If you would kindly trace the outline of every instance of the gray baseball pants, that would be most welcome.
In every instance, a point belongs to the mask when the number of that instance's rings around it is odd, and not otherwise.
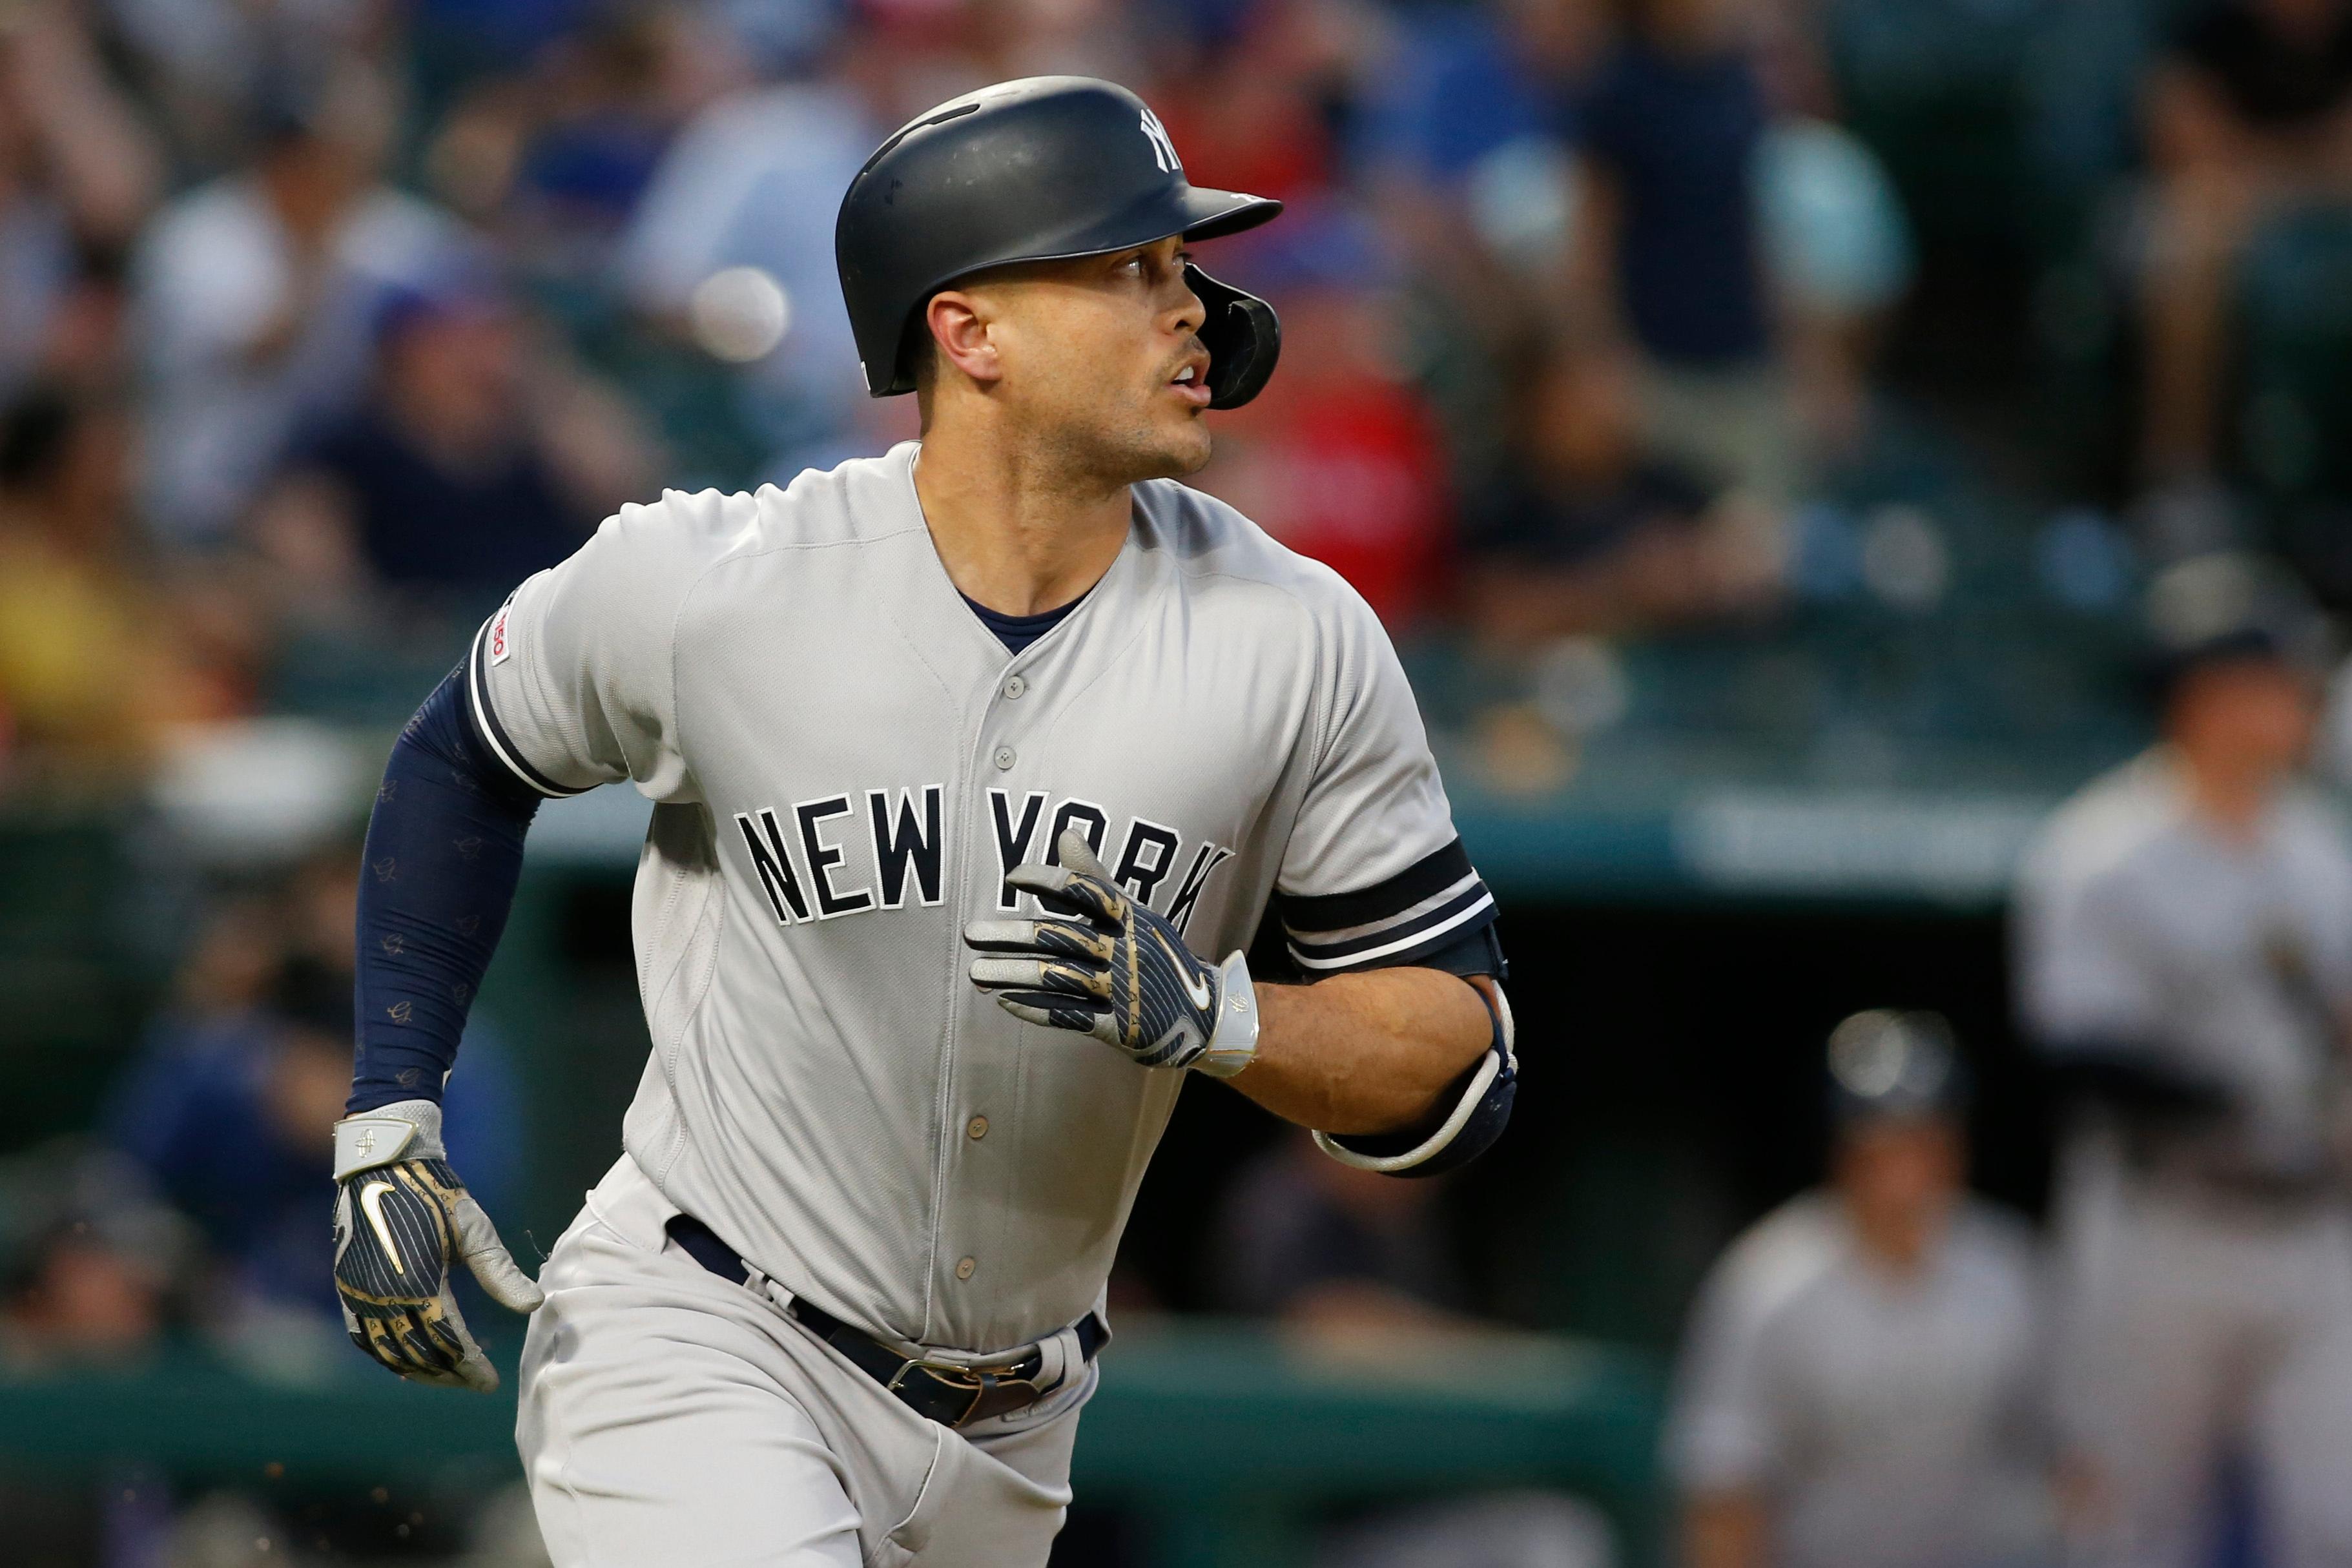
[[[2060,1381],[2062,1425],[2097,1473],[2098,1494],[2074,1531],[2075,1561],[2088,1568],[2196,1568],[2211,1555],[2216,1463],[2233,1447],[2254,1462],[2259,1524],[2269,1559],[2285,1568],[2352,1568],[2352,1220],[2333,1207],[2282,1215],[2096,1181],[2063,1195],[2061,1234],[2068,1297]]]
[[[709,1272],[667,1237],[666,1222],[677,1212],[625,1154],[595,1188],[541,1272],[548,1300],[532,1317],[522,1360],[518,1440],[541,1528],[555,1568],[1041,1568],[1069,1500],[1068,1468],[1080,1406],[1094,1386],[1097,1370],[1030,1409],[959,1432],[920,1417],[762,1295]]]

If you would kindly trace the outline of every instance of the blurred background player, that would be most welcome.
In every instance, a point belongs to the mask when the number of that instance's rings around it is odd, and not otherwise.
[[[2036,1398],[2042,1310],[2035,1250],[2023,1222],[1966,1194],[1965,1085],[1948,1025],[1935,1014],[1865,1011],[1843,1021],[1827,1048],[1834,1142],[1827,1184],[1796,1196],[1750,1228],[1714,1268],[1693,1312],[1666,1441],[1668,1471],[1680,1494],[1684,1561],[1693,1568],[2005,1568],[2055,1560]]]
[[[2088,787],[2054,818],[2027,861],[2017,902],[2019,1004],[2023,1025],[2048,1049],[2078,1111],[2064,1148],[2056,1208],[2063,1262],[2061,1426],[2089,1481],[2081,1524],[2086,1561],[2156,1568],[2200,1562],[2211,1539],[2223,1461],[2241,1457],[2252,1466],[2262,1538],[2282,1568],[2345,1562],[2352,1553],[2352,1490],[2342,1484],[2352,1443],[2352,1231],[2343,1203],[2343,1055],[2352,995],[2352,858],[2336,820],[2297,779],[2315,714],[2316,682],[2294,618],[2284,611],[2188,630],[2165,662],[2160,745]],[[2191,590],[2221,563],[2189,563],[2158,588]],[[2244,595],[2203,595],[2226,607]]]

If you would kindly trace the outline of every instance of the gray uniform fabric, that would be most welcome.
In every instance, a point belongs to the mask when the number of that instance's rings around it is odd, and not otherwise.
[[[1248,942],[1272,892],[1325,896],[1371,887],[1452,842],[1450,813],[1410,689],[1378,620],[1336,574],[1284,549],[1229,507],[1169,480],[1139,485],[1129,543],[1072,616],[1015,658],[970,612],[939,563],[915,495],[912,444],[750,495],[678,494],[624,510],[568,563],[530,579],[477,638],[474,697],[515,766],[561,790],[627,778],[658,804],[639,868],[633,924],[654,1051],[625,1127],[625,1145],[663,1192],[768,1274],[850,1322],[923,1344],[984,1352],[1026,1343],[1096,1306],[1134,1192],[1184,1078],[1145,1070],[1090,1039],[1018,1023],[971,987],[958,932],[966,921],[1003,909],[1002,877],[1076,825],[1129,891],[1175,921],[1197,952],[1218,957]],[[1412,909],[1399,913],[1400,942],[1437,936]],[[1451,923],[1492,918],[1484,894]]]
[[[476,637],[467,673],[474,723],[508,767],[548,795],[626,779],[657,804],[638,870],[633,929],[653,1050],[623,1131],[628,1169],[662,1205],[699,1219],[780,1289],[902,1346],[986,1355],[1028,1344],[1098,1309],[1136,1188],[1187,1074],[1147,1069],[1089,1037],[1018,1022],[971,984],[964,923],[1013,911],[1003,877],[1076,828],[1119,882],[1213,958],[1247,943],[1277,891],[1292,944],[1324,972],[1415,962],[1490,925],[1494,902],[1463,856],[1411,691],[1377,618],[1336,574],[1284,549],[1229,507],[1169,480],[1135,486],[1130,534],[1112,566],[1066,618],[1016,656],[982,626],[944,573],[919,510],[915,443],[751,494],[677,493],[620,511],[570,561],[527,582]],[[810,1344],[742,1287],[662,1262],[659,1288],[598,1290],[646,1267],[585,1215],[547,1265],[551,1301],[533,1320],[524,1369],[522,1444],[560,1565],[677,1561],[829,1564],[912,1549],[874,1538],[922,1488],[936,1428],[883,1437],[916,1418],[877,1388],[811,1394]],[[956,1509],[960,1545],[920,1547],[925,1563],[1038,1563],[1060,1514],[1062,1455],[1024,1467],[1047,1498],[980,1485]],[[715,1354],[678,1314],[700,1302],[736,1325]],[[659,1552],[666,1514],[709,1552]],[[987,1476],[953,1433],[937,1440],[964,1471]]]
[[[1028,1410],[953,1431],[919,1416],[789,1316],[772,1296],[713,1276],[666,1236],[665,1223],[677,1211],[625,1154],[599,1184],[541,1273],[549,1299],[533,1317],[524,1352],[518,1437],[543,1537],[558,1568],[761,1564],[766,1568],[1018,1568],[1043,1563],[1070,1497],[1067,1476],[1079,1408],[1095,1385],[1095,1371]]]
[[[2042,1306],[2038,1262],[2023,1226],[1985,1205],[1967,1204],[1918,1277],[1895,1278],[1862,1253],[1837,1199],[1818,1192],[1795,1198],[1747,1232],[1716,1266],[1698,1300],[1684,1353],[1665,1441],[1668,1470],[1685,1492],[1739,1490],[1763,1496],[1772,1511],[1774,1563],[1791,1568],[1988,1568],[2048,1562],[2055,1543],[2040,1460],[2044,1451],[2036,1414]]]
[[[2020,1014],[2027,1030],[2058,1052],[2079,1041],[2125,1042],[2222,1086],[2236,1109],[2210,1127],[2150,1134],[2097,1116],[2083,1118],[2063,1152],[2055,1206],[2063,1294],[2056,1411],[2065,1441],[2100,1471],[2110,1506],[2086,1523],[2082,1560],[2156,1568],[2200,1562],[2210,1541],[2214,1470],[2231,1450],[2255,1459],[2267,1550],[2287,1567],[2352,1561],[2352,1490],[2341,1483],[2352,1458],[2352,1238],[2341,1181],[2341,1020],[2352,1003],[2352,853],[2328,808],[2301,794],[2284,797],[2238,843],[2194,816],[2177,764],[2160,749],[2094,783],[2057,815],[2024,863],[2016,908]]]
[[[2156,752],[2093,784],[2055,818],[2028,858],[2018,900],[2022,1014],[2034,1036],[2061,1050],[2079,1040],[2130,1042],[2225,1089],[2238,1109],[2223,1127],[2160,1153],[2169,1175],[2296,1177],[2334,1163],[2332,1114],[2341,1076],[2338,1021],[2352,1004],[2352,864],[2338,821],[2316,800],[2292,795],[2279,803],[2246,844],[2231,844],[2191,815],[2174,763]]]

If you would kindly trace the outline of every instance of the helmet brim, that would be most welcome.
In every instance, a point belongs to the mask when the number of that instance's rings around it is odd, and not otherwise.
[[[1202,240],[1243,232],[1271,220],[1284,209],[1279,201],[1245,194],[1184,185],[1173,190],[1155,193],[1124,210],[1063,235],[1046,237],[1012,255],[992,260],[987,266],[1082,258],[1150,245],[1172,237]],[[953,276],[964,277],[986,268],[974,268]],[[946,287],[952,278],[933,286]]]
[[[1186,185],[1157,193],[1125,210],[1067,233],[1046,237],[1014,253],[991,258],[933,280],[923,290],[912,311],[920,312],[931,295],[961,280],[1001,267],[1101,256],[1152,244],[1174,237],[1201,241],[1240,233],[1268,222],[1283,211],[1282,202],[1248,194]],[[891,384],[875,396],[900,394],[914,390],[913,375],[901,365]]]

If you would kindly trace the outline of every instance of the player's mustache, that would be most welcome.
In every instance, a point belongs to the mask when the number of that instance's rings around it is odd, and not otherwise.
[[[1163,368],[1160,378],[1163,382],[1170,379],[1182,368],[1186,363],[1197,358],[1206,361],[1213,361],[1213,356],[1204,341],[1196,333],[1188,339],[1186,347],[1174,356]]]

